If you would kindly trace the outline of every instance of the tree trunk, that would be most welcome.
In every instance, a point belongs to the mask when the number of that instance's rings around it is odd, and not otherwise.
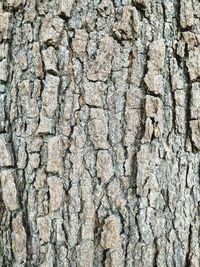
[[[200,138],[200,6],[199,0],[61,0],[0,0],[0,179],[1,185],[0,200],[0,266],[85,267],[99,266],[114,267],[200,267],[199,228],[199,219],[200,187],[199,180]]]

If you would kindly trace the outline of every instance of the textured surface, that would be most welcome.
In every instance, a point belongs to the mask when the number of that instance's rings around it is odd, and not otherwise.
[[[200,267],[199,233],[200,225],[200,187],[199,183],[200,151],[200,0],[50,0],[0,0],[0,210],[0,266],[85,267],[156,267]]]

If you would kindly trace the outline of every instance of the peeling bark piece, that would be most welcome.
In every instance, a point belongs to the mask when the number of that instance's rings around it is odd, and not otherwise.
[[[5,96],[4,94],[0,94],[0,132],[4,132],[5,128],[5,114],[6,116],[5,111]]]
[[[31,24],[32,23],[24,23],[23,28],[23,33],[28,42],[32,43],[33,41],[34,35],[33,37],[34,32],[32,27]]]
[[[114,8],[113,4],[111,0],[101,0],[99,5],[98,6],[98,10],[102,17],[106,17],[110,15],[114,12]]]
[[[10,167],[14,165],[14,161],[12,153],[10,143],[9,145],[6,139],[7,138],[2,135],[0,135],[0,152],[1,150],[0,155],[0,167]]]
[[[197,45],[197,39],[195,34],[191,32],[187,31],[182,33],[183,34],[183,38],[185,42],[186,43],[187,43],[189,51],[191,49],[196,45]]]
[[[144,80],[148,88],[148,90],[156,95],[162,95],[163,93],[163,76],[160,74],[156,72],[152,71],[148,71],[147,75],[145,76]]]
[[[24,50],[22,50],[19,52],[18,59],[19,65],[21,69],[22,71],[23,69],[23,71],[27,69],[28,65],[27,56]]]
[[[4,82],[8,81],[7,80],[8,75],[8,71],[7,60],[6,59],[2,59],[4,60],[0,61],[0,80]]]
[[[93,188],[92,186],[93,180],[88,171],[85,171],[82,176],[81,181],[81,192],[83,204],[82,209],[84,220],[82,227],[81,236],[83,241],[93,241],[94,237],[95,215],[95,209],[93,201],[94,196],[93,195]]]
[[[54,125],[54,121],[52,120],[55,114],[58,104],[58,88],[60,81],[60,79],[59,78],[49,74],[46,76],[45,83],[45,87],[43,92],[42,93],[42,110],[40,116],[40,122],[38,130],[38,133],[52,133],[53,125]]]
[[[111,62],[113,54],[113,38],[110,37],[106,35],[100,42],[100,47],[97,53],[96,59],[92,62],[89,63],[89,68],[87,72],[87,77],[89,80],[96,81],[105,81],[107,80],[109,75],[110,75],[111,69]]]
[[[191,138],[194,145],[199,151],[200,149],[200,121],[198,120],[193,120],[191,121],[190,122],[191,134]]]
[[[57,231],[56,236],[57,242],[59,246],[65,242],[65,234],[63,230],[63,217],[61,218],[56,218],[56,223],[57,229],[56,233]],[[63,208],[61,207],[60,207],[61,209]]]
[[[141,117],[140,110],[138,109],[130,109],[126,108],[125,111],[125,117],[127,124],[126,134],[125,137],[124,141],[125,145],[129,146],[130,145],[134,144],[136,138],[138,133],[138,130],[141,126]]]
[[[36,177],[35,179],[34,186],[36,189],[37,190],[44,188],[46,181],[46,176],[45,169],[43,168],[39,168],[37,171]]]
[[[56,74],[57,74],[58,70],[57,69],[57,59],[55,49],[53,47],[49,47],[48,49],[42,51],[43,59],[46,71],[48,72],[52,72]]]
[[[133,88],[131,89],[133,90],[127,91],[126,96],[126,106],[131,109],[137,109],[141,108],[142,98],[142,92],[140,88],[135,87]]]
[[[61,16],[65,16],[63,17],[69,18],[72,10],[73,5],[75,1],[76,0],[59,0],[59,7],[58,14]]]
[[[51,227],[51,219],[47,216],[45,217],[41,217],[37,218],[37,226],[39,231],[39,235],[41,243],[45,243],[50,241]]]
[[[52,15],[48,14],[44,20],[44,21],[41,28],[40,35],[42,42],[46,43],[46,42],[50,44],[56,44],[58,41],[60,37],[61,33],[63,29],[63,20],[57,17],[53,18]]]
[[[85,103],[91,106],[101,107],[102,109],[103,105],[103,96],[106,91],[107,87],[105,83],[99,82],[90,82],[86,80],[84,83],[84,87],[85,93],[84,97]]]
[[[174,95],[176,106],[175,108],[176,116],[175,120],[176,124],[177,131],[180,133],[185,133],[185,98],[186,100],[185,92],[182,90],[176,90],[174,93]]]
[[[191,27],[194,23],[194,18],[192,2],[191,0],[181,0],[180,17],[181,28],[182,27],[184,29],[188,27]]]
[[[48,118],[52,118],[54,116],[56,108],[57,108],[58,102],[57,97],[58,99],[58,88],[60,81],[59,77],[56,77],[52,75],[48,74],[46,77],[45,82],[45,86],[44,90],[42,94],[42,101],[43,109],[45,114]]]
[[[94,250],[94,242],[93,244],[94,236],[94,228],[95,222],[94,217],[95,213],[93,201],[93,197],[92,190],[93,192],[92,183],[93,179],[92,178],[89,173],[89,172],[85,171],[82,177],[81,182],[81,192],[83,204],[82,209],[84,220],[81,233],[82,241],[80,245],[76,247],[77,249],[77,260],[78,266],[83,266],[81,267],[88,266],[93,266]]]
[[[26,95],[30,96],[31,92],[30,86],[30,82],[29,80],[25,80],[18,85],[19,90],[19,94],[22,95]]]
[[[62,167],[62,141],[60,136],[56,136],[51,138],[50,138],[48,142],[48,152],[47,167],[47,171],[50,172],[60,172]]]
[[[189,72],[190,78],[192,81],[200,77],[200,47],[195,47],[194,49],[189,51],[189,59],[187,61],[187,65]]]
[[[31,167],[31,168],[36,169],[39,167],[40,161],[40,154],[36,153],[33,153],[29,155],[29,163]]]
[[[133,8],[132,15],[132,26],[134,34],[134,35],[136,38],[139,37],[140,29],[140,23],[141,25],[139,15],[137,10],[134,6]]]
[[[114,172],[112,160],[111,156],[107,151],[101,150],[103,151],[99,151],[97,155],[97,177],[100,178],[103,183],[107,183],[114,174]]]
[[[155,137],[159,137],[162,135],[163,131],[163,104],[160,98],[159,97],[147,96],[146,97],[146,104],[145,108],[146,112],[146,116],[153,120],[152,121],[154,129],[154,135]],[[149,141],[150,137],[149,133],[152,133],[152,125],[148,122],[146,125],[146,126],[151,128],[145,128],[145,136],[147,136]]]
[[[31,98],[28,96],[23,96],[21,99],[21,104],[23,108],[24,116],[24,117],[31,118],[37,118],[39,114],[38,104],[36,100],[36,99]]]
[[[148,95],[146,97],[146,107],[145,105],[146,114],[147,116],[156,120],[157,121],[161,120],[163,115],[163,105],[162,100],[158,97],[156,97]]]
[[[144,55],[138,54],[140,53],[136,50],[134,53],[134,57],[132,59],[132,69],[130,73],[131,77],[130,81],[132,85],[139,88],[143,79],[144,75],[144,69],[145,63],[144,65],[145,59]]]
[[[40,256],[39,261],[40,259],[40,265],[38,266],[43,267],[51,267],[55,266],[55,254],[54,245],[52,243],[48,243],[43,246],[41,246],[40,251]]]
[[[152,135],[153,135],[154,128],[152,120],[149,118],[147,118],[145,124],[145,131],[144,136],[142,140],[142,143],[149,142],[151,142]]]
[[[25,21],[33,22],[36,16],[36,1],[34,0],[27,0],[26,3],[25,10],[26,10],[24,15]]]
[[[138,13],[135,7],[130,6],[126,6],[123,8],[123,12],[122,17],[120,21],[115,23],[113,29],[113,31],[115,35],[118,39],[123,39],[125,40],[134,38],[133,33],[134,32],[136,36],[139,33],[140,23],[138,15]]]
[[[138,154],[137,155],[137,163],[139,167],[138,169],[137,176],[137,192],[140,196],[149,194],[149,188],[153,191],[159,191],[159,185],[156,178],[155,173],[154,175],[155,169],[156,159],[158,156],[157,152],[158,152],[156,147],[155,145],[147,144],[143,144]]]
[[[21,211],[15,218],[13,218],[12,224],[12,228],[13,232],[12,233],[12,248],[15,259],[19,264],[27,262],[26,261],[26,252],[27,254],[26,247],[26,234],[25,230],[23,226],[22,215]]]
[[[105,112],[101,109],[91,109],[91,118],[92,120],[88,123],[89,133],[91,139],[96,149],[107,149],[109,144],[108,143],[107,139],[108,131],[107,120],[105,114]]]
[[[26,166],[27,162],[27,158],[26,145],[23,139],[20,143],[20,144],[18,148],[17,164],[17,168],[20,169],[24,169]]]
[[[3,59],[7,58],[8,54],[8,48],[9,50],[8,45],[9,44],[2,43],[4,44],[0,44],[0,61]]]
[[[0,173],[0,177],[1,183],[3,200],[5,204],[6,208],[12,211],[18,209],[19,207],[18,201],[17,198],[17,192],[15,183],[14,178],[14,171],[12,170],[2,170]]]
[[[75,33],[75,38],[74,38],[72,43],[73,51],[78,55],[76,56],[82,57],[85,53],[87,44],[87,40],[88,38],[87,34],[85,30],[76,30]]]
[[[110,255],[110,261],[108,261],[108,265],[105,266],[107,267],[116,267],[114,266],[120,267],[124,267],[125,265],[125,259],[122,247],[120,245],[118,248],[113,251],[112,252]]]
[[[61,206],[63,199],[63,184],[60,178],[55,176],[51,176],[53,177],[48,177],[47,181],[49,186],[50,198],[50,211],[53,212],[58,211],[61,207]]]
[[[87,139],[86,135],[84,131],[84,128],[82,128],[79,126],[75,126],[74,129],[73,136],[74,144],[78,150],[79,149],[84,148],[86,143],[86,139]]]
[[[101,235],[101,244],[103,248],[108,249],[113,249],[119,246],[120,240],[120,234],[121,228],[120,219],[117,217],[113,215],[111,215],[106,219],[103,227],[103,231]]]
[[[200,83],[193,83],[192,86],[191,95],[190,110],[191,114],[189,115],[191,115],[191,119],[199,119],[200,117]]]
[[[33,98],[36,98],[40,96],[41,94],[41,81],[38,79],[37,78],[34,82],[34,87],[32,95]]]
[[[148,117],[152,117],[153,118],[158,116],[160,110],[162,106],[162,102],[160,98],[158,97],[156,97],[148,95],[146,97],[146,114]]]
[[[11,13],[7,12],[3,12],[3,14],[0,10],[0,37],[1,35],[3,39],[6,40],[10,38],[10,34],[11,22]]]
[[[6,3],[5,4],[6,6],[16,8],[21,4],[22,0],[7,0],[5,1]]]
[[[60,121],[60,125],[59,125],[61,132],[64,136],[70,136],[71,134],[72,128],[71,130],[70,119],[72,111],[73,99],[72,97],[66,97],[65,99],[64,106],[62,114]]]
[[[165,51],[165,45],[163,39],[155,41],[149,45],[149,52],[148,54],[150,59],[148,62],[148,71],[144,79],[145,82],[149,91],[157,95],[162,95],[163,93],[163,79],[162,72],[164,67]]]
[[[40,51],[40,47],[38,42],[35,42],[33,45],[33,58],[35,69],[35,71],[36,77],[41,78],[42,78],[44,74],[43,71],[43,67]]]
[[[163,39],[162,39],[155,41],[150,44],[149,47],[149,52],[148,54],[150,59],[148,63],[148,68],[151,69],[158,71],[163,71],[164,66],[165,54],[165,44]]]
[[[94,245],[93,241],[85,241],[80,244],[80,245],[76,247],[77,253],[77,266],[80,267],[93,267],[94,249]]]
[[[43,111],[42,111],[40,115],[40,123],[37,131],[38,131],[39,134],[52,134],[53,132],[54,121],[53,120],[46,117]]]
[[[38,127],[38,123],[37,118],[27,118],[26,121],[26,135],[29,136],[34,135],[36,132]]]
[[[41,148],[42,144],[43,146],[43,141],[41,137],[36,136],[35,138],[35,136],[30,138],[29,138],[27,143],[28,145],[28,151],[31,152],[39,152]]]
[[[170,69],[171,79],[172,91],[181,90],[184,88],[184,84],[183,73],[179,67],[178,66],[177,60],[173,58],[174,59],[170,60]]]

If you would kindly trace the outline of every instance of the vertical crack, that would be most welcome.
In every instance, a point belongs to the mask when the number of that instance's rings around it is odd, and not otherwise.
[[[183,267],[190,267],[191,265],[191,260],[190,256],[191,258],[190,252],[191,246],[192,232],[192,226],[191,223],[189,228],[188,243],[188,250],[186,254],[185,262],[185,266]]]

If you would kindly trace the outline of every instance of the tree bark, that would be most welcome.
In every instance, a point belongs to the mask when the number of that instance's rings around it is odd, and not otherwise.
[[[200,138],[200,6],[199,0],[58,0],[0,0],[0,7],[0,222],[0,266],[85,267],[99,266],[114,267],[200,267],[199,225],[200,186],[199,182]]]

